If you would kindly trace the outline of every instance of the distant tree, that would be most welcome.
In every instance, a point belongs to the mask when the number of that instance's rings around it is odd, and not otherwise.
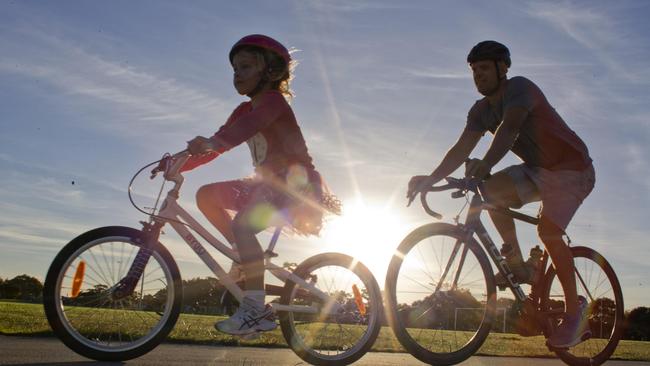
[[[221,297],[225,289],[215,277],[207,277],[205,278],[195,278],[183,281],[183,308],[185,312],[204,313],[209,312],[208,308],[220,308]]]
[[[10,284],[6,281],[2,284],[1,289],[1,291],[3,295],[2,298],[9,299],[17,299],[19,296],[20,292],[19,288]]]
[[[607,298],[600,298],[595,300],[590,304],[591,310],[590,327],[592,331],[592,337],[602,338],[606,338],[610,335],[614,325],[616,306],[614,300]]]
[[[4,286],[5,281],[0,277],[0,299],[6,299],[8,298],[6,294],[5,293],[5,284]]]
[[[398,305],[398,311],[403,323],[410,327],[415,327],[439,329],[475,329],[480,322],[482,317],[479,311],[473,311],[468,309],[479,309],[485,306],[475,298],[468,289],[456,289],[448,291],[442,291],[435,294],[428,295],[421,300],[414,301],[410,306],[404,305]],[[457,311],[457,309],[462,309],[465,311]]]
[[[637,307],[629,312],[627,316],[627,322],[626,339],[636,340],[643,341],[650,341],[650,308],[646,307]]]
[[[5,298],[34,302],[42,299],[42,293],[43,285],[39,280],[33,277],[24,274],[15,277],[9,280],[3,281],[2,285]]]
[[[92,307],[103,307],[110,306],[110,303],[104,301],[105,291],[109,288],[105,285],[98,284],[88,289],[82,291],[75,297],[64,297],[64,304],[69,305],[80,305]],[[69,294],[64,294],[64,296],[69,296]]]

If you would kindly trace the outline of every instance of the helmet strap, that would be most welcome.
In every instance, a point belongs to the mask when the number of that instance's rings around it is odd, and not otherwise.
[[[493,60],[495,67],[495,71],[497,78],[497,84],[495,87],[489,94],[491,94],[495,93],[500,89],[501,85],[502,79],[500,75],[500,69],[497,60]]]

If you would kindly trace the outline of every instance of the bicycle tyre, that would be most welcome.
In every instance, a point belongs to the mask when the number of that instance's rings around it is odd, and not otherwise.
[[[595,268],[601,269],[595,282],[595,288],[589,289],[591,294],[598,296],[595,300],[600,300],[600,304],[612,304],[607,299],[614,301],[615,309],[610,319],[602,316],[603,305],[600,306],[601,314],[590,314],[590,324],[592,331],[596,336],[567,350],[552,349],[557,355],[561,359],[566,363],[573,366],[597,366],[608,360],[615,350],[624,333],[624,313],[623,296],[619,281],[612,267],[603,256],[590,247],[571,247],[576,268],[581,274],[583,282],[577,279],[578,295],[584,294],[588,298],[584,290],[585,286],[589,287],[593,282],[595,274],[586,272]],[[564,309],[554,309],[552,292],[553,281],[556,277],[556,273],[552,265],[545,276],[545,283],[541,305],[543,310],[552,313],[557,313]],[[603,326],[607,327],[607,322],[613,320],[613,325],[610,331],[603,331]],[[610,289],[602,288],[605,278],[609,281]],[[592,299],[590,306],[591,312],[598,303]],[[546,335],[550,335],[550,329],[546,329]],[[559,306],[564,307],[563,302]],[[604,336],[608,338],[600,338]]]
[[[466,234],[460,231],[457,226],[445,223],[432,223],[420,227],[411,232],[401,243],[392,258],[388,268],[385,286],[387,314],[388,320],[395,335],[404,348],[412,355],[421,361],[429,364],[442,365],[450,365],[459,363],[473,355],[481,346],[490,332],[496,309],[496,291],[493,272],[490,263],[483,250],[473,238],[467,238]],[[472,333],[466,336],[467,341],[460,348],[446,352],[436,349],[427,348],[411,335],[407,329],[407,321],[412,333],[417,332],[425,338],[433,333],[431,345],[436,340],[436,332],[440,331],[440,344],[444,343],[444,335],[449,335],[450,331],[441,326],[437,328],[432,326],[431,329],[417,328],[412,320],[408,320],[399,312],[398,291],[398,282],[403,283],[399,276],[405,260],[410,260],[409,254],[421,243],[426,240],[444,245],[446,239],[463,244],[474,257],[474,267],[480,268],[475,274],[477,282],[484,281],[485,298],[484,302],[485,306],[480,323]],[[455,322],[457,313],[455,308],[453,335],[455,341],[458,333]],[[435,307],[442,308],[432,304],[421,315],[425,314]],[[428,295],[423,299],[437,299],[431,290],[432,295]],[[445,315],[440,315],[437,319],[444,319]],[[434,276],[430,276],[430,280],[435,280]],[[421,304],[425,304],[425,300],[421,300]],[[407,264],[405,268],[411,266]]]
[[[300,317],[305,315],[286,311],[279,311],[280,324],[284,338],[295,353],[306,362],[316,365],[347,365],[359,359],[370,349],[377,337],[380,330],[383,311],[381,291],[374,277],[366,266],[347,255],[336,253],[324,253],[310,257],[298,265],[293,273],[303,279],[309,278],[330,288],[317,287],[325,292],[336,293],[350,291],[352,285],[357,286],[357,294],[366,293],[364,304],[367,313],[362,316],[359,305],[354,306],[354,296],[341,303],[340,312],[334,316],[325,314],[317,314],[317,319],[307,319],[308,327],[303,327]],[[279,303],[286,305],[309,302],[313,305],[321,300],[299,288],[293,281],[287,280]],[[342,344],[329,345],[328,328],[332,324],[338,331],[339,342],[344,335],[359,335],[358,339]],[[332,288],[342,281],[346,283],[341,290]],[[319,339],[321,348],[314,347]],[[330,308],[325,304],[322,309]],[[340,278],[338,282],[333,276]],[[329,273],[332,277],[328,278]]]
[[[182,297],[182,284],[178,267],[169,252],[159,242],[154,246],[152,255],[142,277],[156,264],[161,268],[163,273],[159,279],[154,278],[150,283],[164,282],[164,294],[168,297],[158,307],[148,311],[142,311],[143,290],[140,299],[140,309],[132,310],[127,308],[135,302],[128,298],[112,303],[105,290],[121,279],[130,266],[125,256],[127,245],[131,245],[129,258],[133,258],[144,239],[141,231],[129,227],[112,226],[98,228],[82,234],[71,241],[58,253],[48,271],[44,285],[43,294],[44,310],[49,323],[57,337],[68,347],[80,355],[99,361],[123,361],[138,357],[150,351],[165,339],[174,326],[179,316]],[[71,273],[80,267],[86,268],[86,264],[78,264],[87,260],[89,266],[96,265],[98,269],[90,268],[85,276],[87,282],[99,283],[86,292],[88,296],[84,298],[82,290],[77,296],[72,289],[68,296],[63,295]],[[142,337],[135,339],[128,329],[122,334],[121,323],[113,324],[120,317],[131,326],[135,325],[128,321],[138,318],[145,327],[150,319],[154,325],[152,329]],[[93,316],[93,323],[97,323],[94,330],[89,330],[85,319]],[[144,289],[145,280],[141,279],[136,290]],[[120,245],[123,252],[122,258],[114,252]],[[111,249],[110,256],[106,255],[107,250],[102,245],[108,243]],[[112,319],[102,326],[101,321],[107,319],[112,314]],[[108,270],[114,271],[119,264],[120,270],[111,275]],[[97,260],[97,256],[104,254],[104,261]],[[130,334],[131,343],[125,340]],[[117,335],[113,328],[117,325]],[[148,272],[154,274],[158,269]]]

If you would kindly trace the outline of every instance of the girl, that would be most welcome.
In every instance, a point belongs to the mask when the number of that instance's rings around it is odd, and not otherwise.
[[[319,174],[315,169],[293,112],[287,101],[292,95],[289,85],[293,63],[287,49],[277,41],[267,36],[255,34],[244,37],[232,47],[229,57],[234,73],[234,87],[240,95],[245,95],[251,99],[239,105],[220,129],[210,138],[199,136],[188,142],[188,149],[193,156],[181,170],[186,171],[206,163],[226,151],[244,142],[249,146],[255,170],[255,177],[238,180],[209,184],[200,188],[197,193],[197,205],[207,218],[239,252],[245,278],[244,298],[238,310],[229,319],[219,322],[214,326],[220,331],[231,334],[242,335],[271,330],[276,327],[275,316],[270,306],[265,304],[263,251],[255,236],[259,232],[272,225],[272,219],[281,216],[290,223],[294,231],[306,235],[319,233],[324,210],[336,213],[340,211],[340,204],[336,198],[323,191],[323,184]]]

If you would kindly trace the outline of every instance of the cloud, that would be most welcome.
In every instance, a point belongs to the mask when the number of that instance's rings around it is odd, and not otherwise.
[[[151,129],[163,127],[167,129],[187,129],[187,123],[203,124],[215,115],[226,115],[230,110],[226,106],[227,102],[219,99],[207,92],[169,77],[162,76],[148,71],[144,68],[126,64],[107,57],[92,53],[88,50],[67,40],[30,26],[30,29],[18,28],[4,34],[0,44],[6,52],[0,63],[0,73],[15,74],[31,79],[45,82],[60,90],[63,95],[67,95],[70,106],[78,102],[80,97],[94,99],[97,104],[125,117],[122,121],[116,118],[110,119],[111,123],[106,123],[107,118],[96,119],[94,127],[130,136],[148,134]]]
[[[579,5],[572,2],[564,2],[531,2],[527,10],[528,15],[546,22],[569,37],[588,50],[616,75],[623,78],[628,82],[639,83],[637,82],[648,83],[650,74],[645,64],[634,64],[629,62],[623,63],[627,55],[631,56],[630,51],[636,54],[639,50],[638,45],[647,43],[644,37],[631,30],[632,25],[615,21],[614,13],[620,10],[613,7],[609,9],[598,8],[590,3],[583,2]],[[607,3],[608,6],[614,6],[618,3]]]
[[[600,14],[594,9],[587,8],[583,6],[578,6],[569,2],[555,2],[551,3],[533,2],[529,4],[528,14],[546,21],[550,23],[557,28],[561,29],[569,36],[579,43],[588,48],[595,49],[603,44],[609,44],[616,41],[616,33],[613,28],[613,24],[605,14]]]
[[[54,250],[56,249],[55,245],[59,245],[65,242],[47,235],[36,235],[30,232],[24,232],[23,228],[14,228],[5,226],[1,226],[0,239],[3,242],[9,242],[11,245],[4,245],[5,249],[16,248],[22,250],[36,251],[43,250]]]
[[[352,2],[344,0],[338,0],[334,1],[328,0],[326,1],[320,0],[306,2],[313,8],[320,11],[342,13],[361,13],[374,10],[392,10],[405,8],[404,4],[390,2],[374,1],[354,1]]]
[[[460,73],[446,72],[438,70],[432,69],[424,69],[422,70],[407,70],[407,74],[418,78],[437,79],[449,79],[453,80],[460,79],[471,79],[471,73],[469,72]]]
[[[8,154],[0,154],[0,167],[8,172],[1,177],[0,196],[7,200],[14,200],[18,197],[33,198],[37,197],[41,200],[60,205],[59,207],[68,206],[85,207],[86,192],[77,184],[82,180],[85,184],[85,189],[100,189],[104,196],[108,193],[126,193],[126,187],[121,184],[116,184],[108,180],[99,179],[93,175],[76,172],[73,174],[68,171],[63,171],[58,167],[36,162],[30,162],[21,160]],[[95,197],[93,207],[102,207],[101,200]],[[71,175],[75,177],[76,183],[67,179]]]
[[[642,145],[638,143],[630,141],[622,147],[619,153],[628,177],[630,177],[631,181],[641,185],[647,192],[650,192],[650,163],[647,158],[650,151],[645,143]]]
[[[51,257],[53,252],[57,251],[70,240],[88,229],[86,221],[79,220],[75,221],[58,211],[53,211],[30,207],[20,204],[9,203],[3,200],[0,204],[0,211],[4,213],[0,217],[0,252],[6,253],[6,251],[24,253],[41,258]]]

